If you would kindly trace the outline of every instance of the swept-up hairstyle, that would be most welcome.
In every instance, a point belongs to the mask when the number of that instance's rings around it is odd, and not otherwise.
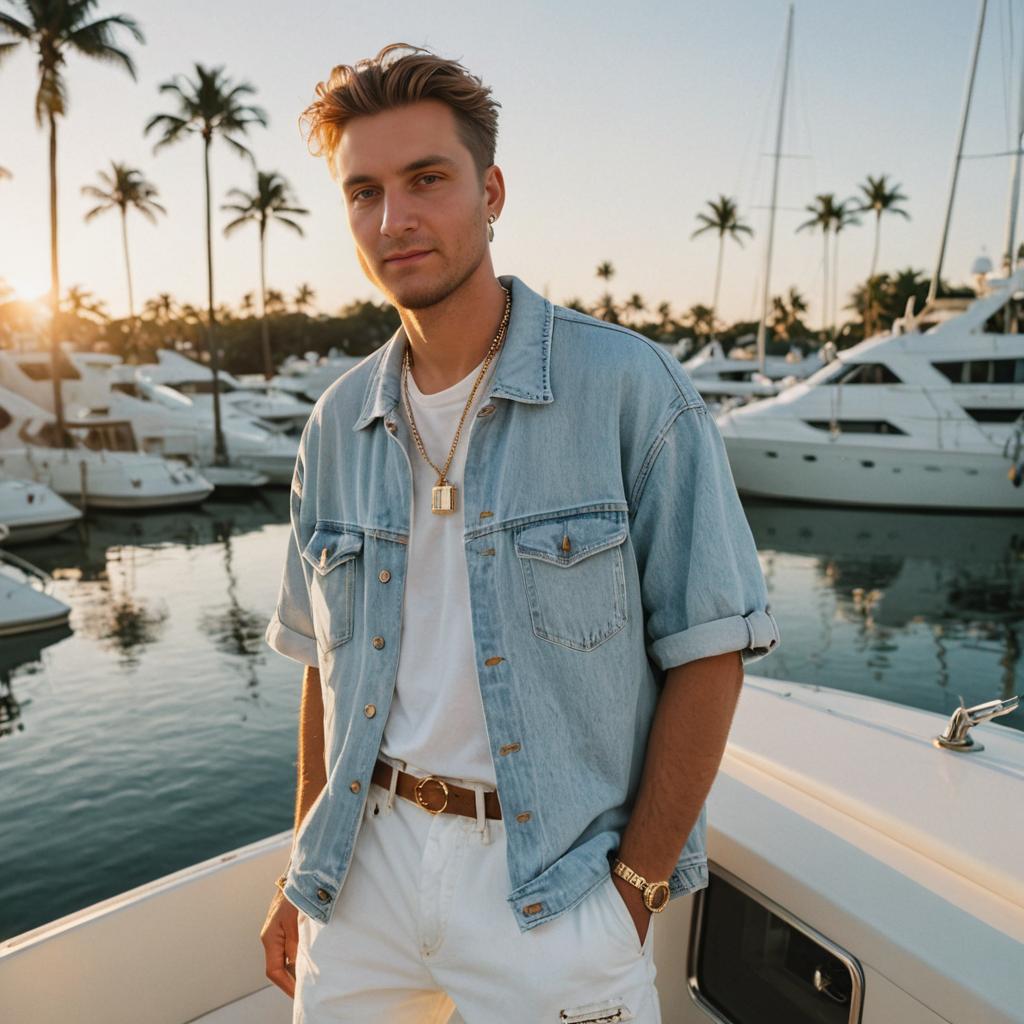
[[[497,135],[498,102],[491,98],[491,89],[458,62],[440,57],[423,48],[404,43],[391,43],[382,48],[375,57],[362,59],[354,65],[338,65],[333,68],[327,81],[318,83],[315,90],[316,98],[300,115],[300,124],[312,155],[326,157],[333,177],[334,159],[345,124],[355,117],[370,115],[430,98],[445,102],[454,112],[459,138],[471,153],[481,184],[486,169],[494,163]]]

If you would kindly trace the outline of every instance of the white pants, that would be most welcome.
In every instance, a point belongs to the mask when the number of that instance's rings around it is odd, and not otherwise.
[[[477,819],[450,813],[434,814],[372,782],[349,870],[329,923],[323,924],[300,912],[293,1024],[447,1024],[558,1024],[606,1021],[662,1024],[654,980],[653,937],[657,914],[651,917],[643,944],[611,874],[570,911],[522,933],[505,898],[508,889],[504,821],[484,818],[479,798]]]

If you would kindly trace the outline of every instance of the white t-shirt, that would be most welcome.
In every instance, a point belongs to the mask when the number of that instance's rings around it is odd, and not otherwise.
[[[381,753],[392,760],[404,761],[415,774],[433,774],[496,786],[476,667],[470,609],[468,573],[464,544],[464,475],[471,430],[498,358],[496,353],[467,413],[447,477],[457,490],[456,511],[440,515],[431,511],[431,493],[439,475],[422,457],[410,433],[409,452],[414,484],[413,507],[396,689],[382,738]],[[461,414],[484,359],[465,378],[438,393],[422,394],[409,371],[408,382],[410,403],[425,450],[436,466],[444,466]],[[402,418],[407,418],[404,400],[400,403]]]

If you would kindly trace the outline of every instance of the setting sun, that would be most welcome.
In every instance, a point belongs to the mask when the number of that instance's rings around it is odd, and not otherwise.
[[[43,300],[47,298],[49,290],[49,280],[44,269],[31,268],[19,268],[10,270],[0,268],[0,282],[7,285],[14,294],[10,297],[28,301]]]

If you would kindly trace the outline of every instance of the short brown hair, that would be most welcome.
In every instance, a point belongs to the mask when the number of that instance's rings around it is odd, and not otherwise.
[[[497,137],[498,102],[491,98],[491,89],[458,62],[442,58],[423,48],[403,43],[391,43],[382,48],[375,57],[361,60],[354,65],[338,65],[333,68],[327,81],[318,83],[315,90],[317,98],[303,111],[300,120],[311,153],[316,156],[326,156],[333,176],[333,161],[345,124],[355,117],[370,115],[430,98],[445,102],[454,112],[459,138],[471,153],[481,182],[487,168],[494,163]],[[412,51],[389,60],[399,50]]]

